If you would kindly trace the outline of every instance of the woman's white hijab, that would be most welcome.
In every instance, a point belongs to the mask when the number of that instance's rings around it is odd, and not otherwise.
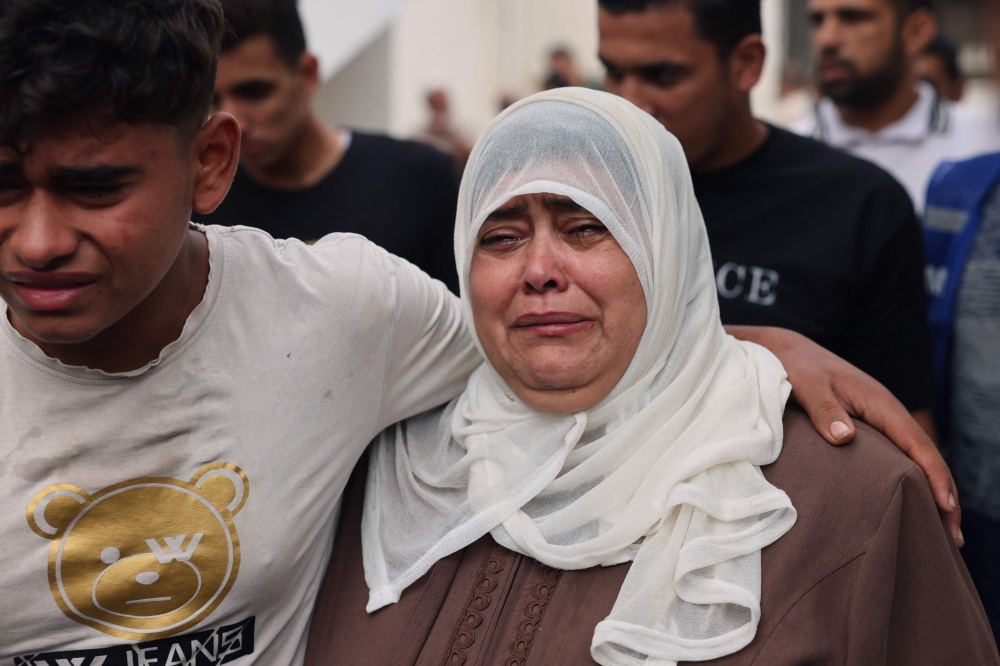
[[[612,393],[593,409],[570,416],[538,413],[520,401],[486,362],[472,375],[464,393],[445,407],[408,420],[381,434],[372,450],[363,521],[363,548],[370,612],[395,601],[438,560],[491,533],[499,544],[557,568],[569,570],[633,561],[610,616],[596,626],[591,652],[598,664],[672,664],[681,660],[707,660],[738,651],[752,641],[760,618],[761,550],[789,530],[797,516],[786,494],[767,483],[758,467],[774,461],[781,451],[783,407],[791,390],[780,362],[763,348],[727,337],[721,325],[707,235],[680,144],[651,117],[620,97],[582,89],[563,89],[531,96],[501,114],[477,143],[462,180],[454,243],[467,325],[474,330],[468,287],[471,259],[480,227],[489,213],[520,194],[547,192],[571,198],[602,220],[632,261],[644,290],[648,311],[646,329],[630,368]]]

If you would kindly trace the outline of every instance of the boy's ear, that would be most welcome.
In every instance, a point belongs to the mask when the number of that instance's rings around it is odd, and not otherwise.
[[[194,210],[202,214],[211,213],[223,200],[228,192],[238,164],[240,141],[240,129],[237,121],[231,114],[220,112],[213,115],[195,135],[191,144],[191,158],[195,167],[193,196],[192,201]]]

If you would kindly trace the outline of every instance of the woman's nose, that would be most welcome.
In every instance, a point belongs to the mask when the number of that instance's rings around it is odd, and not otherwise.
[[[536,236],[527,249],[527,262],[525,267],[523,285],[525,291],[529,293],[542,293],[553,290],[562,291],[568,287],[569,281],[559,249],[552,240]]]

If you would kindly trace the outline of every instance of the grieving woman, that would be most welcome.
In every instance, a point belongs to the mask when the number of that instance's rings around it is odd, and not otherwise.
[[[791,390],[780,362],[765,349],[727,337],[721,323],[707,237],[680,145],[655,120],[619,97],[571,88],[529,97],[500,116],[476,146],[462,183],[455,242],[466,321],[475,330],[485,360],[458,399],[388,430],[372,446],[362,507],[360,473],[345,499],[339,535],[313,623],[307,660],[310,665],[664,665],[687,661],[733,664],[995,664],[999,661],[980,602],[937,512],[922,472],[885,440],[863,425],[847,449],[834,449],[821,440],[802,413],[784,407]]]

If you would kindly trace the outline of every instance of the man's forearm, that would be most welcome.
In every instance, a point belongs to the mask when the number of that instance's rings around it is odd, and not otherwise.
[[[786,348],[793,343],[793,338],[796,334],[785,329],[765,326],[725,325],[725,331],[739,340],[755,343],[765,347],[776,354],[779,349]]]

